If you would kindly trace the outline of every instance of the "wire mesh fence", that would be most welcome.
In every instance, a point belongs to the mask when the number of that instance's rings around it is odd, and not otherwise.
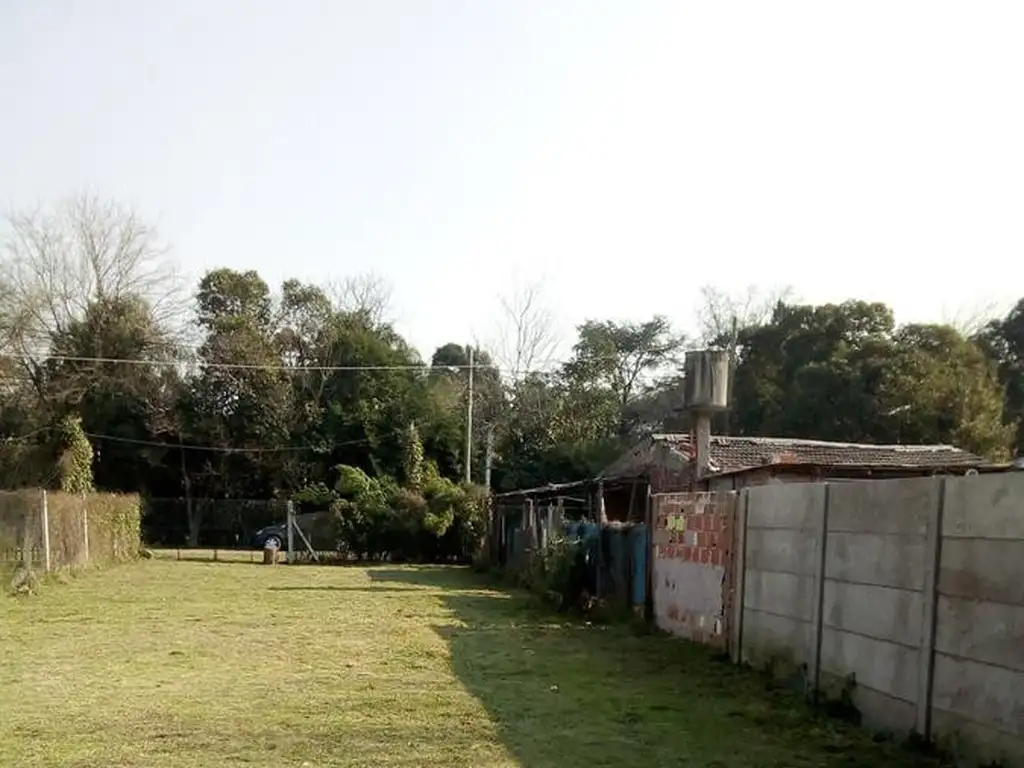
[[[273,499],[148,498],[143,502],[143,538],[147,545],[155,549],[242,550],[263,547],[258,535],[265,528],[276,526],[284,527],[287,517],[287,501]]]
[[[42,570],[45,566],[45,557],[41,511],[41,491],[0,491],[0,561],[7,570],[20,563]]]
[[[22,564],[32,570],[47,572],[93,564],[124,561],[137,556],[140,544],[140,509],[138,497],[133,495],[98,494],[74,494],[29,489],[16,491],[0,491],[0,562],[6,571]]]

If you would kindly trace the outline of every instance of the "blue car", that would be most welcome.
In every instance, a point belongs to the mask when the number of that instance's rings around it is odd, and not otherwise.
[[[254,536],[253,541],[255,548],[260,549],[271,547],[275,548],[279,550],[284,549],[287,538],[287,523],[281,523],[265,527],[257,531]]]

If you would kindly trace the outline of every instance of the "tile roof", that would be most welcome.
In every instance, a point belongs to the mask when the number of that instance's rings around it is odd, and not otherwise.
[[[950,445],[881,445],[833,442],[791,438],[711,436],[711,470],[717,472],[729,472],[772,464],[810,464],[820,466],[911,468],[925,468],[975,467],[987,463],[981,457]],[[690,434],[656,434],[651,437],[655,444],[667,444],[690,460],[694,457]]]

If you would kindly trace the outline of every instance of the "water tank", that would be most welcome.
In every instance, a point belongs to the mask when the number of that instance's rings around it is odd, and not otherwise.
[[[684,407],[691,411],[719,411],[727,409],[729,404],[729,385],[730,363],[728,352],[719,350],[705,350],[686,353],[685,362]]]

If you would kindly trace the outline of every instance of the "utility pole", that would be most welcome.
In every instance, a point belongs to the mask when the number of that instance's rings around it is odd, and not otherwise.
[[[473,418],[474,384],[474,350],[470,345],[469,352],[467,407],[465,452],[465,482],[468,484],[472,482],[472,440]]]
[[[493,441],[494,427],[493,423],[488,425],[486,435],[485,467],[484,468],[484,487],[489,493],[491,486],[491,475],[493,456]]]

